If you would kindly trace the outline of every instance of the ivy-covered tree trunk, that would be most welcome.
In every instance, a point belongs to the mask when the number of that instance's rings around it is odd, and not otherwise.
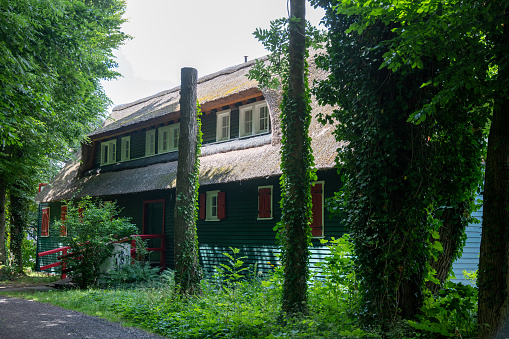
[[[6,245],[5,241],[6,227],[6,197],[7,189],[5,181],[0,174],[0,265],[6,264]]]
[[[283,134],[281,155],[283,176],[282,183],[282,226],[283,254],[282,261],[285,268],[282,301],[282,311],[289,316],[298,313],[308,314],[307,297],[307,289],[310,228],[309,224],[310,216],[310,182],[311,153],[308,132],[310,120],[309,93],[307,83],[305,58],[306,54],[305,37],[305,0],[290,0],[289,40],[289,71],[287,83],[283,83],[282,122],[282,130]]]
[[[176,199],[174,216],[175,266],[176,289],[182,294],[189,295],[196,295],[201,293],[200,285],[201,273],[198,256],[198,243],[196,229],[197,204],[199,165],[198,159],[201,141],[200,125],[197,110],[197,70],[192,68],[182,68],[181,73],[181,97],[180,101],[181,113],[176,192]]]
[[[440,217],[443,223],[438,232],[440,237],[436,240],[432,240],[432,243],[439,241],[443,249],[443,251],[437,255],[437,260],[432,258],[430,261],[431,268],[436,271],[435,277],[439,282],[438,284],[431,281],[426,282],[426,287],[435,295],[443,286],[449,275],[453,262],[462,251],[460,251],[463,244],[464,246],[466,221],[465,214],[469,212],[470,210],[466,201],[462,201],[456,206],[449,206],[445,209]]]
[[[15,184],[10,190],[9,199],[10,221],[9,233],[10,243],[9,250],[10,266],[20,273],[23,272],[23,261],[22,248],[24,233],[24,229],[27,222],[28,201],[25,197],[26,191],[25,193],[20,185]]]

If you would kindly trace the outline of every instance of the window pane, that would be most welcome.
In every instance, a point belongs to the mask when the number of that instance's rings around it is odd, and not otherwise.
[[[109,148],[108,145],[104,145],[103,150],[103,163],[106,164],[108,163],[108,152]]]
[[[178,148],[179,140],[179,135],[180,133],[179,126],[178,126],[174,128],[173,133],[173,148],[176,149]]]
[[[265,106],[260,108],[260,131],[267,131],[268,129],[268,115],[267,106],[266,108]]]
[[[245,112],[245,122],[244,127],[245,135],[251,135],[252,133],[252,125],[253,121],[252,116],[252,110],[250,110]]]
[[[222,130],[221,139],[228,139],[229,137],[229,115],[225,115],[227,116],[223,116],[222,121]]]
[[[213,196],[211,200],[211,217],[217,217],[217,196]]]

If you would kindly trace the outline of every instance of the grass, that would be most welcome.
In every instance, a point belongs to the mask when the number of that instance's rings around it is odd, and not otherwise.
[[[354,328],[347,323],[337,323],[339,310],[332,308],[312,307],[312,316],[302,317],[288,321],[280,316],[280,287],[277,282],[260,279],[235,283],[228,288],[208,281],[202,283],[203,295],[199,297],[183,297],[175,293],[172,281],[157,281],[128,288],[96,289],[39,292],[29,291],[1,293],[10,296],[24,298],[52,304],[102,318],[112,321],[122,321],[127,325],[140,328],[172,338],[353,338],[368,336],[366,332]],[[318,306],[319,299],[312,302]]]
[[[35,272],[29,269],[25,270],[23,274],[17,274],[12,272],[4,266],[0,266],[0,285],[7,286],[24,286],[43,285],[51,283],[55,281],[60,280],[60,275],[56,275],[51,273]]]

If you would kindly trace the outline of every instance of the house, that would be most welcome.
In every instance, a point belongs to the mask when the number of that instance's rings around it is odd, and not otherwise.
[[[204,269],[209,274],[225,259],[223,253],[234,247],[241,249],[240,256],[247,256],[246,264],[258,264],[258,269],[267,270],[276,263],[278,250],[273,229],[281,217],[279,179],[281,174],[280,161],[281,133],[279,115],[280,91],[260,90],[256,81],[249,80],[246,75],[255,62],[247,62],[198,79],[198,99],[201,105],[203,140],[200,174],[200,218],[197,222],[200,262]],[[90,196],[117,202],[122,209],[121,216],[130,217],[138,227],[140,234],[163,234],[166,241],[165,263],[167,267],[174,268],[173,228],[180,113],[179,102],[179,87],[131,103],[115,107],[103,126],[89,135],[90,143],[82,145],[81,159],[66,165],[55,179],[45,187],[36,199],[39,203],[39,240],[37,246],[38,253],[60,247],[62,242],[61,234],[51,234],[49,225],[66,215],[65,200]],[[320,242],[320,238],[341,237],[348,229],[336,218],[330,217],[324,202],[340,188],[340,179],[335,168],[336,150],[342,145],[334,140],[333,126],[319,123],[316,116],[320,113],[329,113],[332,107],[321,107],[313,100],[310,133],[318,179],[313,192],[313,234],[310,263],[312,267],[329,252]],[[467,230],[469,236],[463,257],[456,262],[453,268],[458,281],[465,282],[461,270],[476,270],[480,239],[480,227],[472,224]],[[310,83],[327,75],[310,63],[309,76]],[[36,268],[57,261],[55,254],[37,259]]]
[[[280,219],[280,147],[281,133],[279,115],[280,91],[260,90],[256,81],[247,79],[247,75],[254,62],[247,62],[198,79],[197,91],[202,113],[203,142],[200,173],[200,218],[197,222],[200,262],[209,274],[223,259],[230,246],[241,249],[239,255],[247,256],[246,264],[258,264],[258,269],[267,270],[276,262],[277,247],[273,228]],[[38,252],[50,250],[61,246],[61,234],[51,234],[49,225],[66,215],[65,200],[89,196],[117,202],[122,209],[121,216],[130,217],[139,228],[139,234],[164,234],[166,241],[165,263],[167,267],[174,268],[173,229],[178,144],[180,119],[179,91],[178,87],[131,103],[115,107],[103,126],[89,135],[90,143],[82,145],[81,160],[67,164],[55,179],[38,194],[40,220]],[[347,229],[335,218],[330,218],[324,200],[333,196],[340,186],[340,179],[335,168],[336,149],[341,145],[333,137],[333,126],[319,123],[316,116],[320,112],[327,113],[331,107],[320,107],[314,102],[310,133],[318,178],[313,191],[313,243],[311,265],[322,258],[327,249],[318,242],[323,237],[340,237]],[[37,268],[55,261],[56,255],[38,258]],[[326,75],[311,64],[310,81]]]

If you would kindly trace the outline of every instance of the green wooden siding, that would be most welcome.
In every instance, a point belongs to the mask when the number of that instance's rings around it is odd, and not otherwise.
[[[246,265],[257,265],[258,270],[267,271],[277,264],[277,254],[279,250],[276,243],[274,227],[281,217],[279,178],[273,177],[264,179],[249,180],[224,184],[209,185],[200,187],[200,194],[209,191],[219,190],[226,193],[226,218],[219,221],[197,220],[200,262],[207,276],[211,275],[214,271],[214,267],[226,262],[223,252],[229,252],[229,246],[241,249],[239,256],[248,256],[245,260]],[[114,196],[106,196],[101,199],[115,201],[121,209],[120,216],[131,218],[131,222],[137,225],[141,235],[143,224],[143,202],[164,199],[165,203],[164,214],[164,229],[167,251],[165,256],[167,267],[174,268],[174,214],[175,192],[173,189]],[[258,214],[258,190],[259,186],[273,186],[273,220],[257,220]],[[340,179],[335,170],[318,172],[318,181],[324,181],[324,190],[325,198],[332,197],[334,192],[338,189]],[[330,218],[326,209],[324,215],[324,233],[326,238],[339,237],[346,232],[346,227],[340,224],[338,218]],[[321,245],[318,239],[313,239],[312,255],[310,259],[310,265],[312,269],[316,269],[316,263],[322,260],[328,252],[327,248]],[[58,241],[59,237],[40,238],[37,250],[42,251],[60,247]],[[60,203],[51,203],[51,222],[60,217]]]
[[[201,118],[202,122],[203,144],[212,143],[216,141],[216,117],[217,117],[215,113],[210,113],[208,114],[202,114]]]
[[[36,270],[40,272],[40,267],[46,265],[60,261],[57,257],[63,253],[58,253],[47,255],[42,257],[38,257],[38,253],[58,248],[65,246],[62,237],[59,236],[59,231],[53,227],[55,222],[61,218],[61,207],[63,204],[59,202],[53,202],[55,203],[44,204],[40,204],[38,210],[38,238],[36,252]],[[49,237],[41,237],[42,208],[50,207],[50,222]],[[61,273],[61,267],[59,266],[43,271],[49,273]]]

